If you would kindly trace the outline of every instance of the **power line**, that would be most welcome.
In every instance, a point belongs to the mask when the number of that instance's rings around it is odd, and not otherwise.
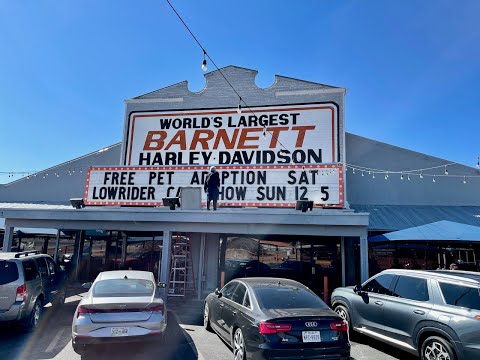
[[[169,0],[166,1],[189,33],[201,49],[203,51],[204,57],[206,56],[212,63],[227,83],[235,93],[238,96],[239,100],[238,112],[241,112],[241,103],[245,104],[245,106],[252,114],[258,118],[254,111],[250,107],[241,96],[235,88],[217,65],[213,59],[205,49],[205,48],[200,42],[193,32],[188,26],[179,13],[171,3]],[[281,151],[290,152],[277,137],[264,126],[263,133],[268,132],[272,138],[274,138],[282,148]],[[201,67],[206,66],[205,59]]]

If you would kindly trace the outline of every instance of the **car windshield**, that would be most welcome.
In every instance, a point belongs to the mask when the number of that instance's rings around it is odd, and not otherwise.
[[[152,296],[154,289],[154,285],[152,281],[140,279],[109,279],[98,281],[94,286],[92,292],[94,297],[121,297],[144,296]]]
[[[317,296],[311,292],[303,288],[290,286],[286,287],[274,286],[276,287],[270,287],[254,288],[254,292],[261,308],[266,309],[283,309],[316,308],[327,308],[324,302]]]

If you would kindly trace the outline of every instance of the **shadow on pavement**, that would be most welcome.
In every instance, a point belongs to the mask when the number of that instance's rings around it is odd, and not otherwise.
[[[378,351],[388,355],[396,359],[401,360],[414,360],[419,358],[405,351],[392,346],[377,340],[358,333],[355,333],[351,340],[355,343],[365,345],[377,350]],[[352,357],[351,360],[360,360],[360,358],[356,358]]]

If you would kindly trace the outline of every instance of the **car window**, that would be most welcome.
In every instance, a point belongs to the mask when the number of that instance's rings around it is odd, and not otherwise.
[[[310,308],[325,309],[329,307],[317,296],[311,292],[303,288],[291,286],[276,286],[274,287],[261,287],[254,288],[254,292],[258,301],[260,307],[264,309],[283,309],[306,308]]]
[[[371,280],[366,283],[362,288],[363,291],[387,295],[392,295],[392,293],[389,289],[391,285],[393,279],[395,275],[391,274],[382,274]]]
[[[45,258],[47,262],[48,267],[51,275],[55,274],[56,270],[56,266],[53,260],[49,258]]]
[[[25,281],[30,281],[39,278],[40,276],[39,272],[35,263],[33,260],[25,260],[27,261],[23,261],[23,265],[25,278]]]
[[[450,305],[472,309],[480,310],[480,292],[479,288],[471,287],[440,282],[439,284],[444,297],[446,303]]]
[[[10,283],[16,281],[19,277],[17,265],[15,262],[11,261],[0,261],[0,285],[2,285]]]
[[[223,297],[227,298],[228,299],[232,299],[233,294],[236,287],[238,283],[236,282],[231,282],[224,286],[224,287],[221,291]]]
[[[44,276],[48,276],[48,272],[47,267],[45,260],[45,258],[39,258],[35,259],[37,260],[38,269],[41,275]]]
[[[427,284],[427,280],[425,279],[407,276],[400,276],[393,292],[394,296],[412,300],[421,301],[428,301],[429,297]]]
[[[250,300],[248,292],[246,292],[245,298],[243,304],[246,307],[250,307]]]
[[[110,279],[106,280],[101,280],[96,283],[93,288],[93,297],[120,297],[143,296],[152,296],[154,289],[154,285],[152,281],[140,279]]]
[[[246,288],[243,284],[239,283],[232,296],[232,301],[233,301],[239,304],[243,304],[244,297],[246,292]]]

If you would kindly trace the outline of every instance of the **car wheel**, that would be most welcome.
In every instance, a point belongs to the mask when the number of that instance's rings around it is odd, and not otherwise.
[[[66,290],[63,290],[60,295],[59,295],[55,301],[54,306],[60,306],[64,305],[66,297]]]
[[[73,350],[83,358],[87,358],[86,357],[87,350],[85,345],[78,345],[72,344]]]
[[[339,305],[335,307],[334,311],[343,319],[348,322],[349,328],[350,330],[351,326],[351,325],[349,313],[347,309],[347,308],[342,305]]]
[[[456,357],[451,344],[443,338],[436,336],[431,336],[424,341],[421,348],[421,360],[455,360]]]
[[[38,326],[41,320],[43,310],[42,303],[40,299],[37,299],[34,305],[31,313],[25,325],[25,330],[30,331],[34,331]]]
[[[212,330],[209,317],[209,307],[207,303],[205,303],[204,308],[204,312],[203,323],[204,327],[206,330],[211,332]]]
[[[233,346],[234,360],[244,360],[246,359],[245,348],[245,343],[244,339],[243,334],[240,328],[237,328],[234,333]]]

